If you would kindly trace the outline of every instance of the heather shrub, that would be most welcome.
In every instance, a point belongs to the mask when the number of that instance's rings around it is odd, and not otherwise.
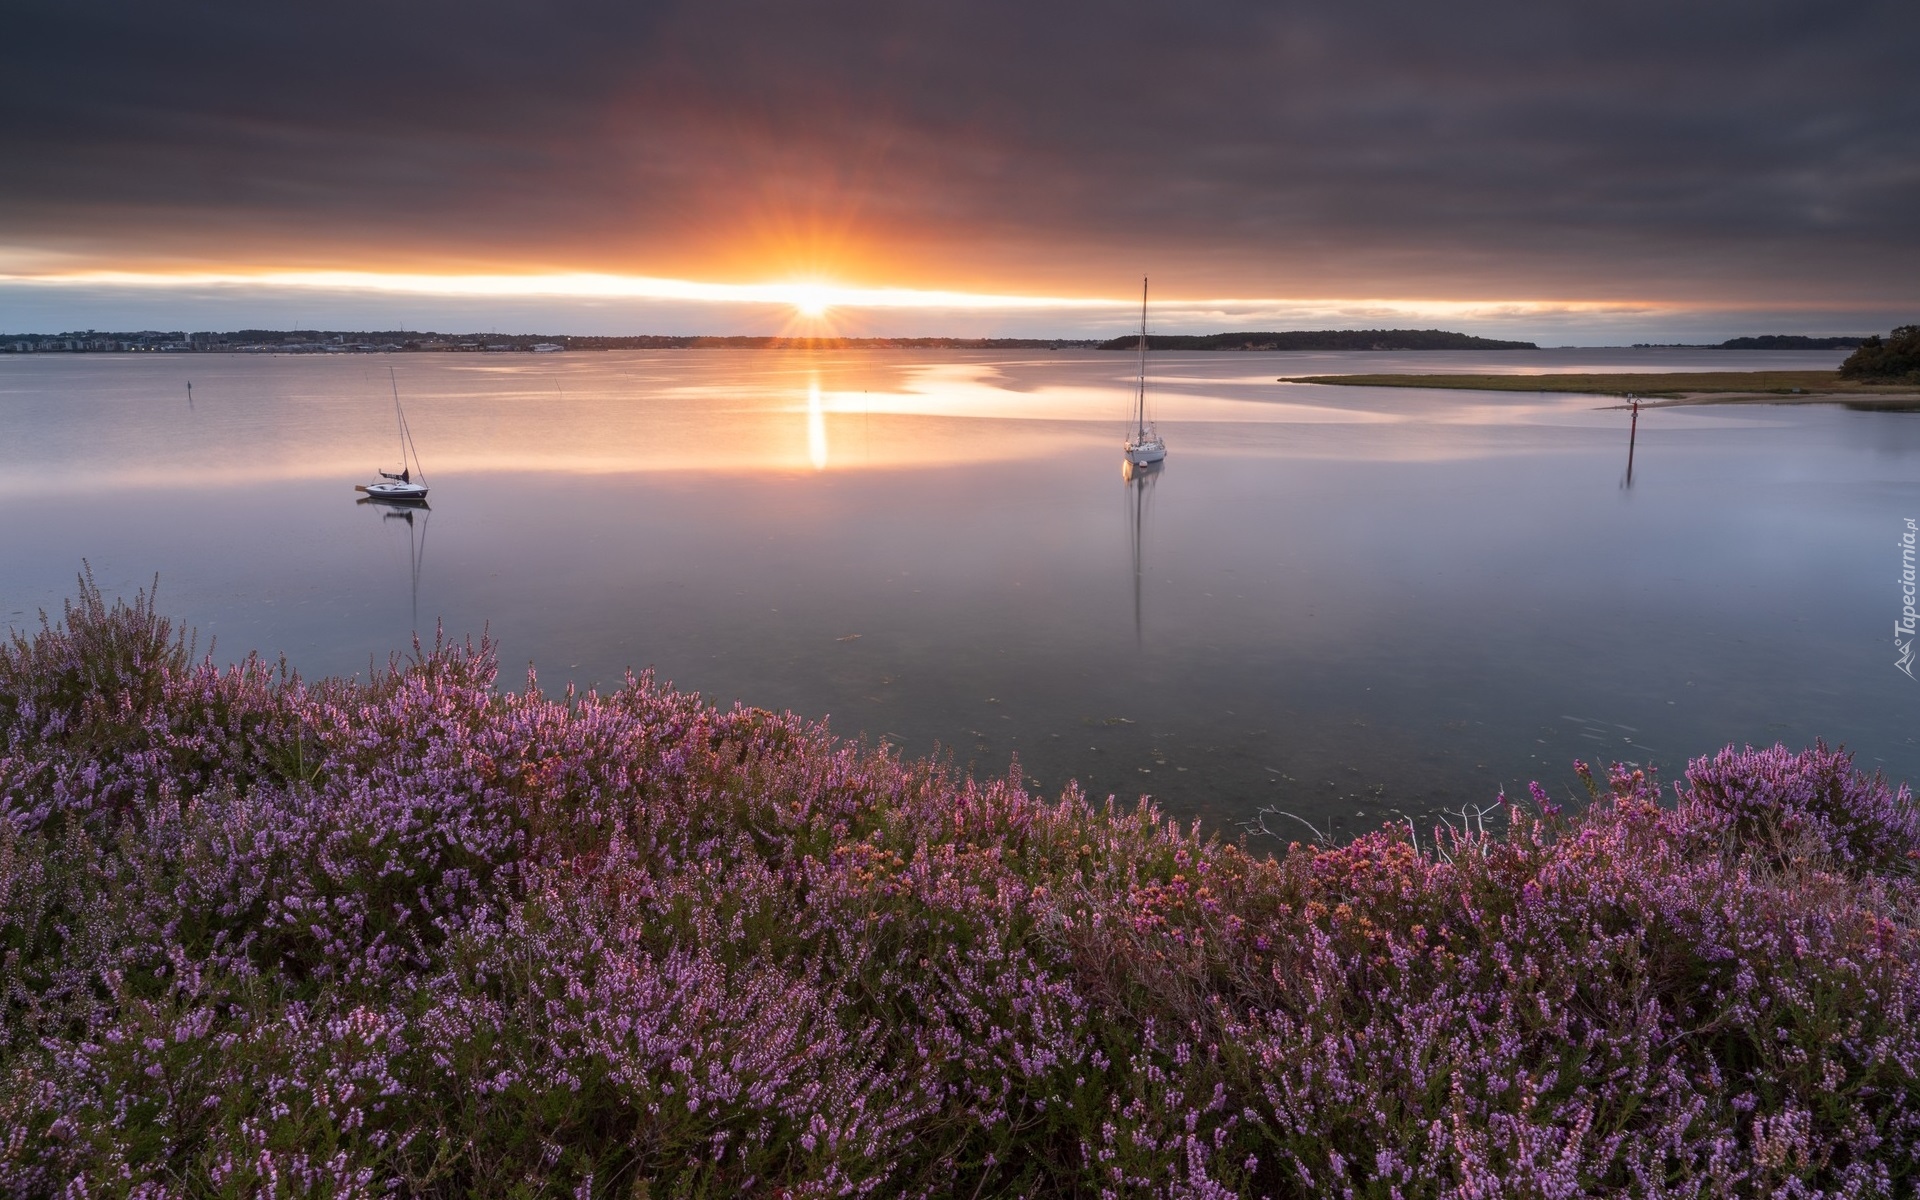
[[[1579,815],[1560,816],[1541,789],[1486,831],[1382,829],[1337,847],[1219,839],[1165,820],[1151,805],[1031,795],[1018,773],[983,782],[842,740],[789,714],[713,707],[637,676],[609,694],[498,690],[492,646],[437,639],[369,680],[310,683],[251,658],[225,670],[195,659],[143,596],[110,606],[89,583],[62,619],[0,649],[0,1192],[14,1195],[1165,1196],[1890,1196],[1911,1194],[1920,1170],[1920,902],[1913,800],[1833,749],[1727,751],[1692,763],[1678,788],[1616,768]]]
[[[1779,746],[1766,751],[1728,749],[1689,764],[1681,800],[1682,817],[1703,835],[1718,837],[1729,850],[1756,852],[1782,864],[1798,856],[1819,855],[1845,870],[1912,871],[1920,867],[1920,813],[1907,786],[1892,789],[1881,776],[1866,777],[1853,770],[1849,756],[1828,749],[1823,742],[1796,755]]]
[[[183,636],[174,635],[170,620],[156,612],[154,591],[140,591],[130,604],[120,601],[109,606],[88,569],[80,577],[78,598],[65,602],[62,621],[56,628],[43,609],[39,614],[41,631],[30,637],[16,630],[0,653],[0,737],[10,738],[29,733],[42,738],[74,738],[89,730],[111,732],[129,715],[144,712],[158,702],[165,683],[185,666],[193,655]]]

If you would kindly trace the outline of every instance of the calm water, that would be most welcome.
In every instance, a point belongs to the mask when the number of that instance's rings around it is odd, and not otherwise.
[[[1049,791],[1075,777],[1096,794],[1154,794],[1175,812],[1228,822],[1275,804],[1348,832],[1390,815],[1482,800],[1536,777],[1566,791],[1572,757],[1653,763],[1669,770],[1725,742],[1844,741],[1865,765],[1920,779],[1920,685],[1893,669],[1900,530],[1920,512],[1920,416],[1816,407],[1666,409],[1643,414],[1629,489],[1626,415],[1593,398],[1284,386],[1275,376],[1349,371],[1818,368],[1840,355],[1570,350],[1522,354],[1156,354],[1151,393],[1172,454],[1159,475],[1128,483],[1118,461],[1133,360],[1113,354],[687,352],[494,356],[296,357],[0,356],[0,621],[21,626],[71,593],[83,557],[107,590],[129,592],[160,574],[162,607],[218,640],[219,657],[283,652],[307,675],[363,671],[433,625],[498,637],[512,687],[530,661],[546,686],[616,683],[631,665],[718,700],[788,708],[918,754],[939,745],[980,773],[1002,772],[1013,755]],[[386,368],[393,366],[432,486],[432,510],[407,517],[357,502],[351,486],[398,462]]]

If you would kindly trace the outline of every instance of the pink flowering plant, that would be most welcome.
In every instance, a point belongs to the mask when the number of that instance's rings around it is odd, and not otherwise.
[[[310,682],[255,657],[223,670],[174,633],[148,594],[110,605],[87,580],[62,617],[0,649],[0,1192],[19,1196],[926,1196],[1781,1197],[1913,1195],[1920,1168],[1920,823],[1912,797],[1826,748],[1721,751],[1668,791],[1640,772],[1611,771],[1577,815],[1562,816],[1540,788],[1487,831],[1383,829],[1339,846],[1227,842],[1165,820],[1150,806],[1031,795],[1018,774],[985,783],[832,736],[792,715],[712,706],[638,676],[611,694],[497,690],[493,647],[438,639],[370,681]]]

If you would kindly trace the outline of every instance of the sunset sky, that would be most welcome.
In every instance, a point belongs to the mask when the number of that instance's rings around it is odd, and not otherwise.
[[[1141,275],[1153,275],[1159,330],[1421,325],[1571,344],[1705,339],[1760,332],[1865,333],[1920,318],[1920,27],[1911,0],[1528,3],[1145,3],[708,0],[704,3],[143,4],[31,0],[10,6],[0,53],[0,333],[89,328],[394,327],[564,332],[763,333],[821,303],[845,333],[1107,335],[1125,331]]]

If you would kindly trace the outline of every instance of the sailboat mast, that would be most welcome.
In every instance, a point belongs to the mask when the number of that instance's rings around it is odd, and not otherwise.
[[[407,464],[407,447],[404,420],[397,392],[397,379],[392,368],[390,368],[390,379],[396,410],[396,423],[402,457],[403,474],[406,470]]]
[[[1148,344],[1146,327],[1148,278],[1143,277],[1142,307],[1140,331],[1138,343],[1138,374],[1136,392],[1136,439],[1145,439],[1144,412],[1144,383]]]
[[[390,379],[393,389],[402,453],[403,475],[409,473],[409,453],[411,453],[411,466],[424,483],[424,468],[420,461],[411,436],[410,427],[406,421],[397,392],[397,379],[392,368],[390,368]]]

